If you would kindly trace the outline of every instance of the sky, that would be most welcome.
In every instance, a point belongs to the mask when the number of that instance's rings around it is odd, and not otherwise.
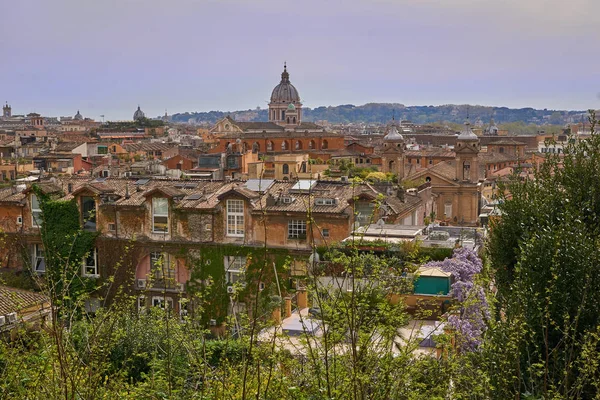
[[[46,116],[73,116],[79,109],[85,117],[119,120],[130,119],[138,105],[150,118],[167,113],[219,110],[227,111],[266,107],[273,87],[279,82],[284,61],[306,107],[375,102],[401,103],[407,105],[472,104],[496,106],[583,110],[600,107],[600,0],[593,0],[284,0],[0,0],[0,102],[8,101],[17,115],[34,111]]]

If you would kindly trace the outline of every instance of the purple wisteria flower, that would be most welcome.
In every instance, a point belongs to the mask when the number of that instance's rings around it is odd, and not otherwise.
[[[436,267],[452,274],[454,278],[450,293],[461,305],[459,313],[452,315],[448,318],[448,324],[457,331],[458,344],[461,351],[472,351],[477,349],[481,343],[481,339],[486,327],[485,321],[489,318],[489,308],[483,288],[474,282],[475,275],[482,271],[482,262],[474,251],[464,248],[458,248],[454,250],[453,256],[442,261],[427,263],[426,267]]]

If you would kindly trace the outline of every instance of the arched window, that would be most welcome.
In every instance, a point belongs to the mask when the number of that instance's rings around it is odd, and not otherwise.
[[[269,151],[273,151],[274,145],[272,141],[267,141],[266,146],[266,150]]]
[[[287,164],[283,164],[282,169],[282,173],[285,174],[289,174],[289,165]]]
[[[309,149],[315,149],[315,142],[314,140],[310,140],[308,145]]]
[[[390,160],[392,161],[389,161],[388,166],[389,172],[393,172],[394,171],[394,167],[395,163],[394,160]]]
[[[327,140],[323,140],[322,145],[322,149],[328,149],[328,142]]]
[[[284,140],[281,145],[281,149],[284,150],[288,150],[288,142],[285,140]]]
[[[260,146],[258,142],[254,142],[252,146],[252,149],[253,153],[257,153],[260,152]]]
[[[287,121],[288,125],[290,123],[290,119],[288,116]]]
[[[299,140],[298,139],[295,143],[295,150],[301,150],[302,148],[302,142]]]
[[[293,117],[293,123],[296,124],[296,117]]]

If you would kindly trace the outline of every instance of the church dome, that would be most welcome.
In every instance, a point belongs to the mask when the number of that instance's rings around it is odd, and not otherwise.
[[[83,116],[80,114],[79,109],[73,119],[76,120],[83,120]]]
[[[475,141],[479,140],[478,136],[471,130],[470,122],[468,120],[464,123],[465,127],[464,130],[458,135],[457,140],[462,141]]]
[[[300,102],[300,98],[297,89],[290,83],[289,76],[286,65],[284,63],[284,70],[281,75],[281,82],[273,89],[271,97],[271,103],[285,103]]]
[[[392,125],[388,131],[388,132],[384,137],[384,141],[402,141],[404,140],[403,136],[399,133],[395,125]]]
[[[133,119],[134,121],[139,120],[145,118],[145,114],[144,113],[140,108],[140,106],[139,105],[133,116]]]

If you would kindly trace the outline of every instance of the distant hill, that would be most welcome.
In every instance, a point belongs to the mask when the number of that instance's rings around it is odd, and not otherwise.
[[[342,123],[388,123],[394,114],[396,119],[406,119],[419,124],[442,122],[463,123],[468,114],[472,122],[479,120],[487,124],[492,116],[497,124],[520,122],[539,125],[546,124],[562,125],[574,121],[581,122],[581,116],[586,111],[544,110],[530,108],[512,109],[505,107],[496,107],[465,105],[417,106],[406,106],[394,103],[370,103],[359,106],[349,104],[345,105],[311,108],[303,108],[305,121],[315,122],[323,119],[335,124]],[[266,109],[225,112],[221,111],[177,113],[171,116],[172,121],[183,123],[213,124],[220,119],[228,115],[239,121],[267,121],[268,117]]]

